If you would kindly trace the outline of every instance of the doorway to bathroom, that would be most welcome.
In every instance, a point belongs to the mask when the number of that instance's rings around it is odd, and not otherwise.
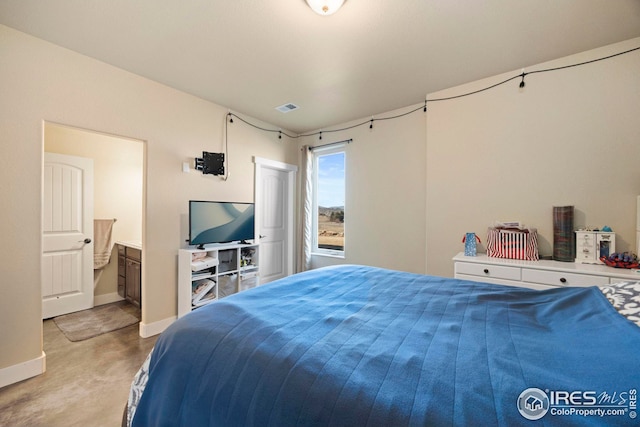
[[[126,300],[127,296],[119,286],[119,256],[118,249],[124,244],[142,249],[144,174],[144,156],[145,146],[143,141],[54,123],[44,122],[44,152],[87,159],[93,162],[92,208],[94,220],[90,244],[95,252],[91,264],[93,271],[88,277],[92,284],[83,284],[83,289],[89,289],[92,295],[91,307]],[[103,231],[106,224],[107,232]],[[43,286],[46,281],[43,276]],[[139,281],[138,286],[144,285]]]

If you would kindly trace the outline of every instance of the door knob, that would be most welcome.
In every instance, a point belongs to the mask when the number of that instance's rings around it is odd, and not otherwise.
[[[77,242],[79,242],[87,244],[91,243],[92,240],[90,238],[86,238],[83,240]]]

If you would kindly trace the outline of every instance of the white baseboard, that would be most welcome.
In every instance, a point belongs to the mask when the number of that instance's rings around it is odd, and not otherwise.
[[[44,373],[46,369],[46,356],[43,350],[40,357],[24,362],[1,369],[0,370],[0,388],[13,384]]]
[[[94,306],[98,306],[107,304],[123,300],[125,299],[116,292],[112,292],[114,293],[103,294],[94,296]]]
[[[148,324],[141,322],[139,324],[139,335],[143,338],[147,338],[161,333],[174,322],[177,318],[177,316],[172,316],[172,317]]]

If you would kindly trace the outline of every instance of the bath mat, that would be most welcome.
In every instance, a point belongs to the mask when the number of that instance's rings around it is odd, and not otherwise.
[[[116,306],[110,304],[91,309],[59,316],[53,319],[56,325],[67,338],[73,342],[85,340],[102,334],[123,328],[139,322],[139,319]]]

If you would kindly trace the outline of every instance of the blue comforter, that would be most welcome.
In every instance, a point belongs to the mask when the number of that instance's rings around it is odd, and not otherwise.
[[[360,266],[340,266],[306,272],[214,302],[176,321],[159,337],[150,362],[148,382],[133,419],[133,426],[287,426],[562,425],[635,425],[635,392],[640,388],[640,328],[619,315],[597,288],[565,288],[542,291],[442,278]]]

